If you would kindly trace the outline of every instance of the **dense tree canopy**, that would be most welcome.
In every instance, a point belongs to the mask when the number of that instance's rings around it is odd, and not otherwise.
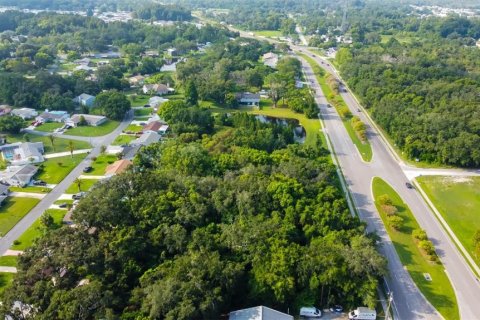
[[[100,109],[105,116],[111,119],[116,120],[122,120],[124,117],[127,111],[129,111],[131,107],[131,103],[124,94],[115,90],[103,92],[96,97],[95,103],[96,107]]]
[[[346,306],[376,305],[377,278],[385,272],[385,261],[375,250],[374,241],[364,234],[364,228],[357,218],[351,217],[339,186],[334,168],[329,162],[324,149],[289,143],[290,130],[282,130],[272,125],[258,123],[253,116],[239,114],[231,117],[214,132],[187,142],[182,137],[144,148],[135,160],[135,166],[127,172],[97,185],[73,212],[77,228],[66,227],[49,233],[21,256],[14,284],[4,294],[0,315],[13,312],[11,306],[17,300],[34,307],[37,318],[87,319],[106,318],[138,319],[144,317],[159,319],[216,319],[221,313],[259,303],[290,312],[305,304],[328,305],[339,301]],[[178,106],[182,109],[196,107]]]

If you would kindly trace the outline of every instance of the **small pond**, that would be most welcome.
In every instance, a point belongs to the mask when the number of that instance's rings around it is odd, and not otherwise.
[[[299,143],[304,143],[306,136],[306,132],[303,126],[300,125],[299,121],[295,119],[285,118],[281,118],[273,117],[262,115],[256,115],[255,118],[261,122],[264,123],[271,123],[283,126],[287,126],[292,127],[292,128],[294,135],[294,140]]]

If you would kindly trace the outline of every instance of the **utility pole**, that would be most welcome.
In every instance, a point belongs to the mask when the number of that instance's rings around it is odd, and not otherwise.
[[[385,320],[389,320],[390,318],[390,308],[393,301],[393,292],[389,292],[388,297],[388,302],[385,318]]]

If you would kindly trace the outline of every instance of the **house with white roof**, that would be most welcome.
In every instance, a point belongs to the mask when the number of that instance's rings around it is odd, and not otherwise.
[[[153,143],[155,143],[159,141],[161,137],[158,133],[150,131],[145,133],[144,133],[138,138],[130,143],[133,146],[139,145],[142,146],[147,146]]]
[[[231,312],[230,311],[228,320],[294,320],[293,316],[289,315],[267,307],[263,306],[254,307]]]
[[[147,84],[143,86],[142,90],[144,94],[148,94],[165,95],[171,93],[173,93],[175,90],[166,85],[162,84]]]
[[[154,96],[149,99],[149,103],[148,103],[151,107],[156,108],[165,102],[169,100],[167,99],[162,97]]]
[[[13,165],[21,165],[31,163],[39,163],[44,161],[43,152],[44,154],[44,147],[43,142],[18,142],[16,143],[8,144],[0,146],[0,150],[3,160],[12,164]]]
[[[87,125],[92,126],[98,126],[106,122],[107,118],[104,116],[85,114],[74,114],[69,119],[65,121],[65,124],[70,126],[73,127],[77,127],[78,125],[82,120],[82,118],[84,119]]]
[[[44,112],[35,118],[37,122],[45,123],[50,122],[56,122],[61,123],[66,121],[69,117],[69,113],[66,111],[60,111],[54,110],[56,111],[51,111],[45,110],[45,112]]]
[[[25,120],[32,119],[38,116],[38,112],[34,109],[28,108],[20,108],[18,109],[13,109],[11,112],[11,114],[18,116]]]
[[[93,107],[95,100],[95,96],[90,95],[85,93],[82,93],[82,94],[78,96],[73,99],[74,102],[80,105],[89,107],[89,108]]]
[[[31,183],[34,176],[38,171],[38,167],[31,164],[20,166],[11,166],[7,168],[7,169],[0,173],[0,181],[8,184],[12,186],[24,187]]]
[[[276,54],[272,52],[267,52],[269,53],[264,54],[262,58],[264,64],[272,68],[276,68],[277,64],[279,60],[279,56]]]
[[[238,93],[236,96],[237,100],[240,104],[252,106],[259,106],[260,102],[260,94],[256,94],[247,92],[242,92],[244,93]]]

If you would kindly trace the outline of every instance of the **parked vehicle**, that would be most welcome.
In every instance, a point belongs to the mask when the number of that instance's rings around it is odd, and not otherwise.
[[[332,105],[328,103],[327,102],[327,107],[330,108],[332,107]]]
[[[66,203],[62,203],[57,206],[60,208],[66,208],[68,204]]]
[[[79,192],[79,193],[72,195],[72,199],[75,200],[79,200],[85,196],[86,194],[86,192]]]
[[[320,318],[322,315],[322,311],[314,307],[301,307],[300,311],[300,315],[301,317],[314,318]]]
[[[83,171],[85,173],[91,172],[93,169],[91,166],[88,166],[84,168]]]
[[[46,182],[42,180],[35,180],[34,182],[33,180],[33,185],[40,186],[46,186]]]
[[[374,309],[370,309],[366,307],[358,307],[358,308],[348,313],[349,320],[375,320],[377,315],[375,310]]]
[[[343,307],[339,305],[335,305],[331,307],[330,306],[330,311],[333,312],[338,313],[342,313],[343,311]]]

